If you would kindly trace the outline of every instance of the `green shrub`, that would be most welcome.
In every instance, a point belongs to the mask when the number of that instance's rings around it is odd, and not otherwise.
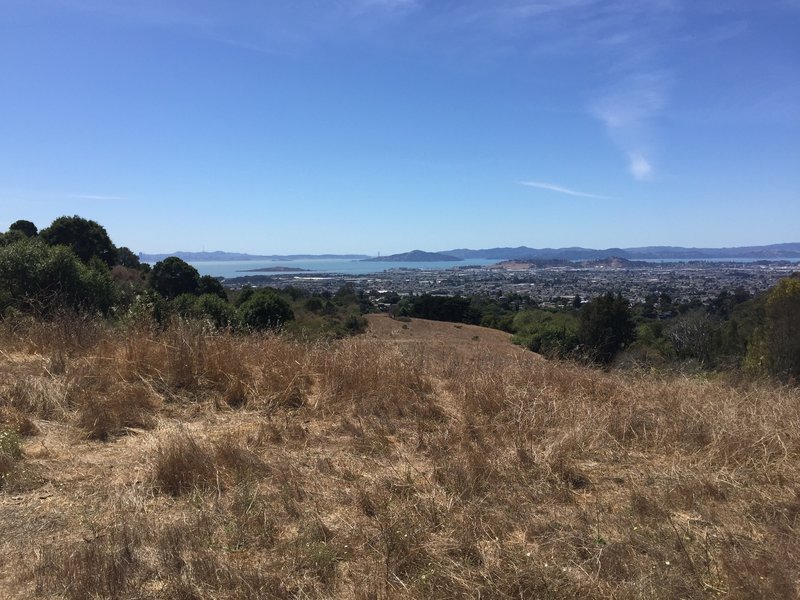
[[[281,327],[286,322],[294,319],[294,313],[287,302],[273,291],[269,290],[259,290],[251,295],[239,308],[239,312],[245,325],[254,329],[272,329]]]
[[[70,249],[64,246],[48,246],[37,238],[23,240],[7,246],[0,247],[0,288],[3,292],[0,296],[0,310],[5,313],[9,308],[46,316],[52,314],[56,309],[66,307],[78,310],[98,311],[107,314],[117,300],[118,292],[107,266],[96,260],[84,265]]]
[[[194,305],[194,316],[209,321],[215,326],[220,328],[235,327],[239,321],[239,317],[235,308],[225,300],[214,294],[204,294],[195,299]]]

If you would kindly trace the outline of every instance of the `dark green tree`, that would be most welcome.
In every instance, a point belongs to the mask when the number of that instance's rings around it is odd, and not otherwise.
[[[50,245],[61,245],[69,247],[78,257],[83,262],[88,264],[93,257],[97,257],[110,267],[116,264],[117,251],[105,229],[96,222],[77,216],[63,216],[58,218],[47,228],[40,232],[40,238]]]
[[[221,282],[215,277],[208,275],[200,276],[197,294],[200,295],[210,294],[218,297],[223,300],[227,301],[227,293]]]
[[[36,237],[38,234],[38,229],[34,223],[30,221],[26,220],[18,220],[9,226],[9,231],[19,231],[27,237]]]
[[[294,319],[294,314],[287,302],[273,291],[269,290],[260,290],[255,292],[244,302],[240,305],[239,310],[242,321],[245,325],[254,329],[275,329],[280,327],[285,323]]]
[[[149,279],[150,287],[167,299],[171,299],[183,294],[197,294],[200,283],[200,276],[196,269],[178,257],[169,257],[153,265]]]
[[[234,306],[238,308],[248,300],[252,297],[256,290],[252,287],[248,287],[242,289],[235,298],[234,302]]]
[[[632,342],[635,338],[635,325],[633,321],[628,301],[619,294],[615,295],[609,292],[591,300],[582,307],[579,317],[578,339],[589,357],[597,362],[604,364],[610,363],[616,354]]]
[[[116,264],[129,268],[136,269],[140,269],[141,263],[138,256],[127,247],[121,247],[117,249],[117,257]]]

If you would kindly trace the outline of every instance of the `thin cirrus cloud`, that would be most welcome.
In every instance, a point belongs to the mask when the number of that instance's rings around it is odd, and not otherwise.
[[[611,200],[611,198],[607,196],[597,194],[578,191],[558,185],[544,182],[534,181],[521,181],[520,185],[559,193],[576,197],[592,198],[597,199]]]
[[[57,191],[35,190],[0,190],[0,202],[8,201],[22,203],[52,203],[75,202],[124,202],[129,199],[119,195],[103,194],[70,193]]]
[[[100,201],[117,202],[126,200],[126,198],[119,196],[113,195],[91,194],[66,194],[66,198],[73,200]]]

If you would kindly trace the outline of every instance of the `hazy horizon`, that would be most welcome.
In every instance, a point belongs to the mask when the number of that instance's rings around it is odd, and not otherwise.
[[[208,249],[194,250],[181,249],[170,251],[144,252],[136,251],[138,255],[155,256],[183,254],[211,254],[220,253],[230,255],[240,254],[249,256],[278,257],[300,256],[319,257],[325,256],[340,257],[353,256],[374,258],[385,257],[419,251],[430,253],[444,253],[461,250],[482,251],[503,248],[515,249],[525,247],[535,250],[561,250],[582,249],[592,251],[602,251],[615,249],[626,250],[637,250],[653,248],[690,250],[725,250],[772,247],[773,246],[800,245],[800,242],[778,242],[769,244],[757,244],[745,246],[689,246],[663,245],[628,247],[624,246],[610,246],[602,248],[594,248],[586,246],[570,246],[536,247],[520,244],[508,245],[488,248],[481,248],[462,246],[444,249],[413,248],[395,253],[389,253],[371,254],[367,252],[338,252],[334,250],[315,253],[305,252],[288,253],[262,252],[243,253],[220,249],[206,250]]]
[[[344,0],[330,4],[304,0],[225,5],[205,0],[6,0],[0,19],[0,75],[5,84],[0,100],[0,225],[27,218],[43,228],[58,216],[75,214],[101,222],[116,243],[146,254],[201,247],[253,254],[395,254],[413,249],[486,248],[507,246],[608,248],[649,246],[718,247],[765,245],[794,240],[800,216],[800,6],[796,0],[693,2],[686,0],[507,0],[448,3],[428,0]]]

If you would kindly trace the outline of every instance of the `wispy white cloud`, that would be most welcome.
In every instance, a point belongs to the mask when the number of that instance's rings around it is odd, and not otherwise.
[[[646,73],[642,72],[633,74],[623,78],[615,84],[600,93],[598,98],[590,105],[590,112],[603,123],[611,139],[629,157],[629,170],[636,180],[645,180],[651,178],[654,172],[651,155],[652,140],[654,136],[652,122],[666,106],[671,76],[667,71],[661,70]]]
[[[629,168],[634,177],[638,180],[646,180],[651,177],[653,170],[651,165],[645,157],[637,154],[629,155]]]
[[[534,181],[522,181],[518,183],[524,186],[547,190],[572,196],[589,198],[610,200],[611,198],[607,196],[583,192],[578,191],[558,185],[544,182]]]
[[[124,202],[129,199],[123,196],[107,194],[92,194],[47,190],[18,190],[0,189],[0,201],[4,200],[21,203],[36,202],[56,203],[73,202]]]
[[[65,197],[69,199],[77,200],[98,201],[105,201],[114,202],[125,201],[126,197],[111,195],[89,194],[66,194]]]

